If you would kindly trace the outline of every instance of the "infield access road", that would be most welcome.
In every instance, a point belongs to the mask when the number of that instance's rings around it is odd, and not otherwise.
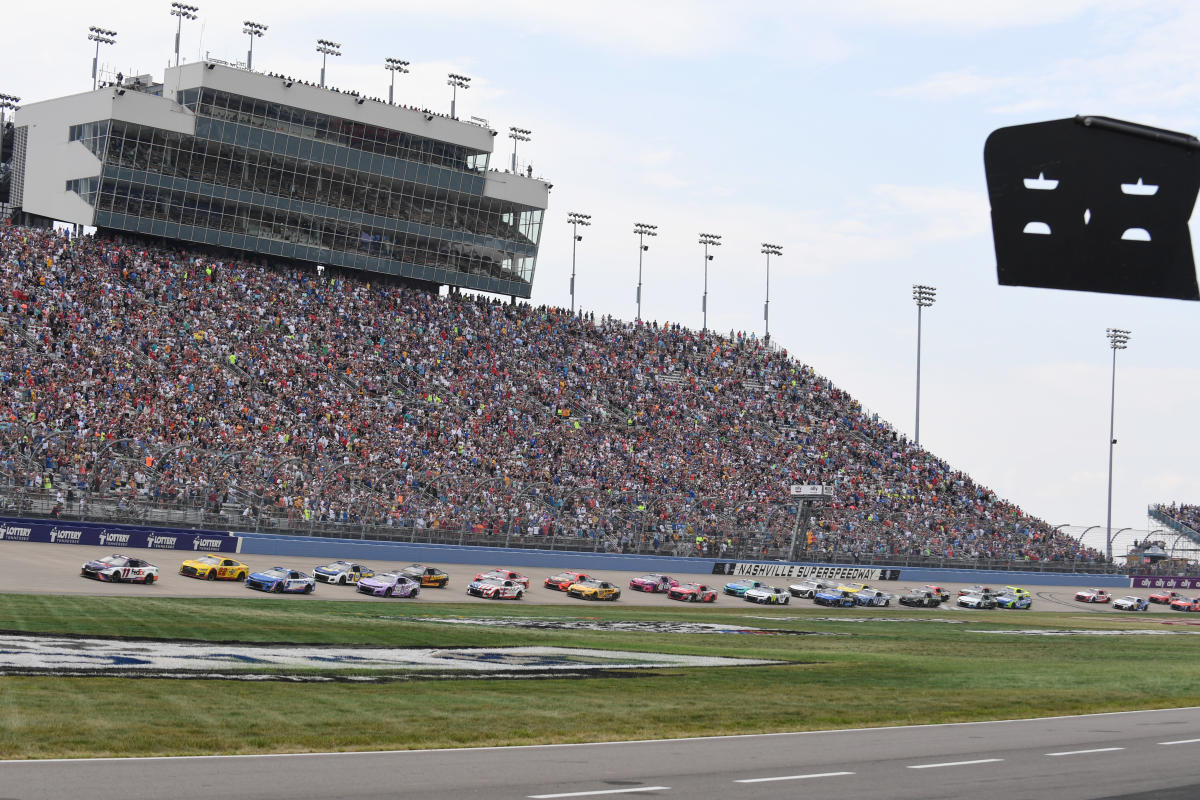
[[[39,800],[84,797],[94,800],[155,800],[167,796],[179,800],[210,800],[214,797],[237,797],[246,800],[368,800],[427,797],[556,800],[560,798],[648,797],[685,800],[736,797],[740,800],[824,795],[842,800],[1023,800],[1093,800],[1137,797],[1149,791],[1162,800],[1200,796],[1200,708],[1187,708],[1027,720],[635,742],[428,751],[141,759],[96,759],[0,762],[0,799]],[[482,712],[479,724],[506,724]]]

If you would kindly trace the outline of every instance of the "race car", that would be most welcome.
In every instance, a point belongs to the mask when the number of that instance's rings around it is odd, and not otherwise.
[[[942,587],[935,585],[924,585],[918,590],[928,592],[940,598],[941,602],[946,602],[950,599],[950,595],[949,591]]]
[[[530,582],[529,578],[517,572],[501,568],[496,568],[483,573],[477,574],[474,579],[475,581],[491,578],[514,581],[528,590]]]
[[[215,554],[208,554],[197,558],[183,561],[179,569],[179,574],[190,577],[209,580],[233,580],[244,581],[247,577],[250,570],[248,566],[238,561]]]
[[[1018,597],[1024,597],[1026,596],[1031,597],[1031,593],[1024,588],[1012,586],[1004,586],[1000,593],[1003,594],[1009,594]]]
[[[1032,605],[1032,598],[1029,592],[1021,590],[1021,593],[1011,591],[1014,587],[1005,587],[1005,591],[1002,592],[994,598],[997,608],[1012,609],[1029,609]]]
[[[1088,603],[1107,603],[1111,601],[1111,596],[1106,590],[1097,588],[1089,588],[1091,589],[1081,590],[1075,593],[1074,598],[1076,601]]]
[[[449,575],[438,568],[414,563],[402,568],[400,572],[418,581],[421,587],[443,588],[448,584]]]
[[[573,584],[591,580],[591,577],[585,573],[572,571],[564,571],[548,577],[544,581],[544,587],[564,592],[568,591]]]
[[[568,596],[589,600],[605,600],[616,601],[620,596],[620,589],[615,585],[606,581],[587,579],[570,585],[567,591]]]
[[[1200,597],[1189,599],[1185,597],[1179,597],[1171,601],[1169,608],[1176,611],[1193,612],[1200,611]]]
[[[739,579],[739,580],[724,584],[723,590],[724,594],[739,597],[743,597],[748,590],[765,586],[762,582],[750,579]]]
[[[420,590],[420,584],[419,580],[401,571],[393,571],[361,578],[357,583],[357,592],[373,596],[388,598],[392,597],[413,598],[418,597]]]
[[[1148,599],[1150,603],[1163,604],[1168,604],[1181,595],[1173,591],[1164,590],[1151,594]]]
[[[836,607],[853,607],[857,606],[856,592],[842,591],[836,588],[829,588],[819,592],[813,596],[813,600],[818,605]]]
[[[791,598],[790,593],[786,590],[778,587],[766,586],[762,586],[749,589],[742,595],[745,601],[762,604],[788,605]]]
[[[689,583],[687,584],[678,584],[668,589],[667,594],[668,599],[690,602],[700,602],[713,603],[717,598],[717,591],[703,584]]]
[[[855,592],[856,604],[863,606],[879,606],[883,607],[890,606],[891,595],[878,590],[868,588],[856,593]]]
[[[836,587],[838,591],[847,592],[854,594],[870,588],[868,585],[861,583],[847,583],[845,584],[841,584]]]
[[[311,593],[315,587],[315,579],[302,572],[280,566],[276,566],[261,572],[252,572],[245,581],[245,587],[261,591],[279,593]]]
[[[669,576],[656,573],[651,573],[630,579],[629,588],[633,590],[652,593],[665,593],[671,588],[678,585],[680,583]]]
[[[820,579],[807,579],[788,586],[788,590],[791,596],[798,598],[811,598],[818,592],[828,588],[832,588],[836,585],[831,582]]]
[[[108,582],[136,582],[146,584],[152,584],[158,580],[158,567],[141,559],[133,558],[118,554],[115,554],[84,563],[81,568],[81,576]]]
[[[899,597],[898,602],[905,606],[934,608],[939,606],[943,600],[941,596],[930,591],[927,586],[925,589],[910,589],[904,594]]]
[[[996,593],[994,589],[990,587],[979,585],[975,585],[959,590],[958,595],[963,596],[969,594],[980,594],[995,595]]]
[[[339,560],[326,565],[314,567],[314,576],[315,580],[330,584],[344,585],[349,584],[355,584],[362,578],[375,576],[375,571],[371,568],[358,563],[343,560]]]
[[[1113,610],[1142,611],[1148,611],[1150,604],[1146,599],[1135,596],[1125,596],[1113,601],[1112,606]]]
[[[975,592],[961,594],[957,600],[957,605],[964,608],[979,609],[992,609],[996,608],[996,599],[991,593]]]
[[[506,599],[521,600],[525,592],[525,587],[515,581],[496,578],[486,578],[468,583],[466,591],[468,595],[489,599]]]

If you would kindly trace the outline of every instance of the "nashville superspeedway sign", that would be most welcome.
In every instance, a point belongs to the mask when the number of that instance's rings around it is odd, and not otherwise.
[[[899,580],[900,569],[800,565],[772,563],[718,562],[713,565],[713,574],[746,577],[816,578],[870,582],[884,580]]]

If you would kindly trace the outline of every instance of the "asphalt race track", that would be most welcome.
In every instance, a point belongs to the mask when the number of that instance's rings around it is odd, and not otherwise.
[[[1015,721],[618,743],[427,751],[179,758],[0,761],[0,799],[57,800],[61,798],[210,800],[214,797],[236,797],[245,800],[303,800],[403,798],[520,798],[647,797],[673,799],[835,797],[841,800],[1102,800],[1149,798],[1179,800],[1200,796],[1200,709],[1189,708]]]
[[[249,590],[239,581],[205,581],[178,575],[179,563],[198,554],[182,551],[152,551],[126,547],[123,553],[141,556],[159,567],[159,581],[153,586],[108,583],[81,578],[79,568],[87,560],[112,554],[101,548],[0,541],[0,592],[171,597],[271,597],[283,602],[303,602],[313,599],[395,603],[464,602],[491,604],[502,602],[468,597],[464,589],[477,573],[497,567],[509,567],[530,577],[530,590],[521,603],[550,604],[583,602],[542,586],[543,579],[557,570],[541,567],[525,568],[512,564],[457,565],[434,564],[450,574],[450,585],[444,589],[424,588],[417,599],[387,599],[367,597],[356,592],[352,586],[331,586],[319,584],[312,596],[274,595]],[[1034,610],[1083,613],[1111,611],[1111,605],[1074,602],[1074,592],[1087,586],[1083,582],[1072,586],[1030,587],[1034,597]],[[661,595],[629,590],[629,579],[645,573],[604,570],[590,575],[613,582],[622,589],[621,598],[613,605],[659,606],[676,604]],[[248,565],[253,572],[279,564],[312,573],[312,568],[327,561],[256,555],[230,555]],[[732,577],[704,573],[690,575],[674,574],[680,581],[703,583],[718,589]],[[939,609],[909,609],[894,603],[890,608],[857,609],[861,612],[906,612],[927,613],[957,610],[953,597]],[[406,561],[368,561],[379,572],[411,563]],[[898,595],[909,585],[904,582],[883,582],[877,587]],[[1119,589],[1111,589],[1114,598],[1127,594],[1146,596],[1149,592]],[[716,605],[743,604],[741,599],[721,595]],[[772,578],[763,582],[784,587],[794,579]],[[943,586],[953,594],[968,584],[948,583]],[[792,606],[813,607],[811,600],[791,599]],[[1166,606],[1152,605],[1150,613],[1169,612]],[[856,613],[849,609],[830,609],[831,613]],[[1020,614],[1020,611],[998,610],[1002,615]],[[1,787],[0,800],[7,800]]]

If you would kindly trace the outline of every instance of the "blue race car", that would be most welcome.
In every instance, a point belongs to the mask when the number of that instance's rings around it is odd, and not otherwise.
[[[744,597],[748,590],[766,586],[762,582],[749,579],[741,579],[724,585],[723,590],[725,594],[737,597]]]
[[[996,608],[1013,609],[1029,609],[1032,605],[1032,598],[1028,592],[1021,594],[1007,591],[994,598],[996,603]]]
[[[246,587],[260,591],[278,593],[284,592],[291,593],[312,593],[316,581],[305,573],[280,566],[276,566],[264,571],[251,573],[245,581]]]
[[[1146,599],[1135,596],[1124,596],[1114,601],[1112,605],[1114,610],[1138,611],[1148,611],[1150,607],[1149,603]]]
[[[858,603],[856,594],[849,591],[840,591],[835,588],[829,588],[817,593],[814,597],[814,601],[817,605],[837,607],[855,607]]]

